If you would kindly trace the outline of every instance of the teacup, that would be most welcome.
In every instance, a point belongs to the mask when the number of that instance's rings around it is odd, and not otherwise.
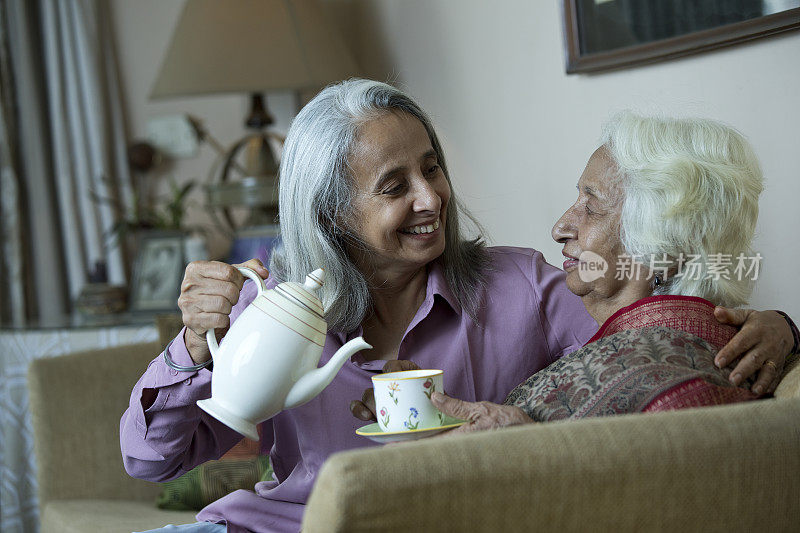
[[[434,391],[443,392],[443,370],[411,370],[380,374],[372,377],[377,417],[379,426],[383,432],[398,432],[434,428],[442,426],[444,422],[444,415],[430,402],[431,395]]]

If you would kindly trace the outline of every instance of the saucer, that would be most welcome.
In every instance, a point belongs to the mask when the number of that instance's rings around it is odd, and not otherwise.
[[[444,424],[438,427],[394,432],[385,432],[381,430],[377,422],[362,427],[356,430],[356,434],[367,438],[373,441],[380,443],[398,442],[409,441],[432,436],[439,433],[459,426],[466,422],[463,420],[447,416],[445,415]]]

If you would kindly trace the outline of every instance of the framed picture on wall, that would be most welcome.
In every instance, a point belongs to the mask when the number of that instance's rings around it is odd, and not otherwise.
[[[563,23],[567,73],[594,72],[628,67],[670,59],[747,41],[791,30],[800,29],[800,0],[724,0],[708,1],[686,0],[562,0]]]
[[[154,233],[143,238],[135,264],[131,290],[131,311],[138,312],[156,312],[177,310],[177,302],[186,262],[185,261],[184,249],[186,236],[180,233]]]

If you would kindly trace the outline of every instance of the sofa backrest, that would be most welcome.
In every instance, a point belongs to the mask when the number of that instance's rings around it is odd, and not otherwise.
[[[132,388],[147,366],[160,350],[158,343],[146,343],[78,353],[60,357],[37,359],[30,365],[28,380],[38,472],[37,476],[40,509],[51,499],[75,499],[86,498],[154,500],[160,488],[157,484],[131,478],[124,470],[119,443],[119,423],[122,414],[127,407]]]
[[[336,453],[322,466],[306,508],[303,524],[304,533],[438,531],[494,532],[499,531],[797,531],[800,515],[800,397],[744,402],[730,405],[645,414],[635,414],[519,426],[458,436],[437,436],[395,446],[373,447]]]
[[[319,474],[304,514],[304,533],[350,531],[573,531],[680,531],[684,530],[735,531],[744,530],[795,531],[800,519],[800,424],[800,363],[797,356],[787,364],[774,399],[705,408],[528,425],[458,436],[443,436],[386,447],[374,447],[337,453],[328,459]]]
[[[774,394],[776,398],[800,398],[800,356],[794,355],[786,365],[784,369],[783,376]]]

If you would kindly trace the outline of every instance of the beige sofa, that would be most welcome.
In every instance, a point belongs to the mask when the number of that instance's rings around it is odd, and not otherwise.
[[[800,367],[795,363],[782,381],[774,399],[728,406],[525,426],[461,436],[438,437],[393,446],[341,453],[331,457],[324,465],[308,503],[303,528],[306,533],[424,531],[450,532],[547,531],[771,531],[800,531]]]
[[[149,362],[160,349],[160,343],[148,343],[36,360],[31,364],[28,376],[37,468],[41,533],[129,533],[174,524],[194,522],[194,512],[159,510],[155,505],[155,498],[160,489],[160,485],[130,478],[123,468],[119,442],[119,420],[128,403],[130,392]]]
[[[307,509],[303,528],[307,533],[345,531],[652,531],[800,531],[800,367],[796,366],[782,381],[776,399],[723,407],[528,426],[456,437],[440,437],[392,446],[347,452],[332,456],[322,470]],[[194,521],[194,513],[158,510],[153,503],[160,486],[130,478],[123,469],[118,441],[118,424],[132,387],[159,348],[158,342],[37,360],[30,367],[29,382],[37,459],[42,532],[127,532]]]

